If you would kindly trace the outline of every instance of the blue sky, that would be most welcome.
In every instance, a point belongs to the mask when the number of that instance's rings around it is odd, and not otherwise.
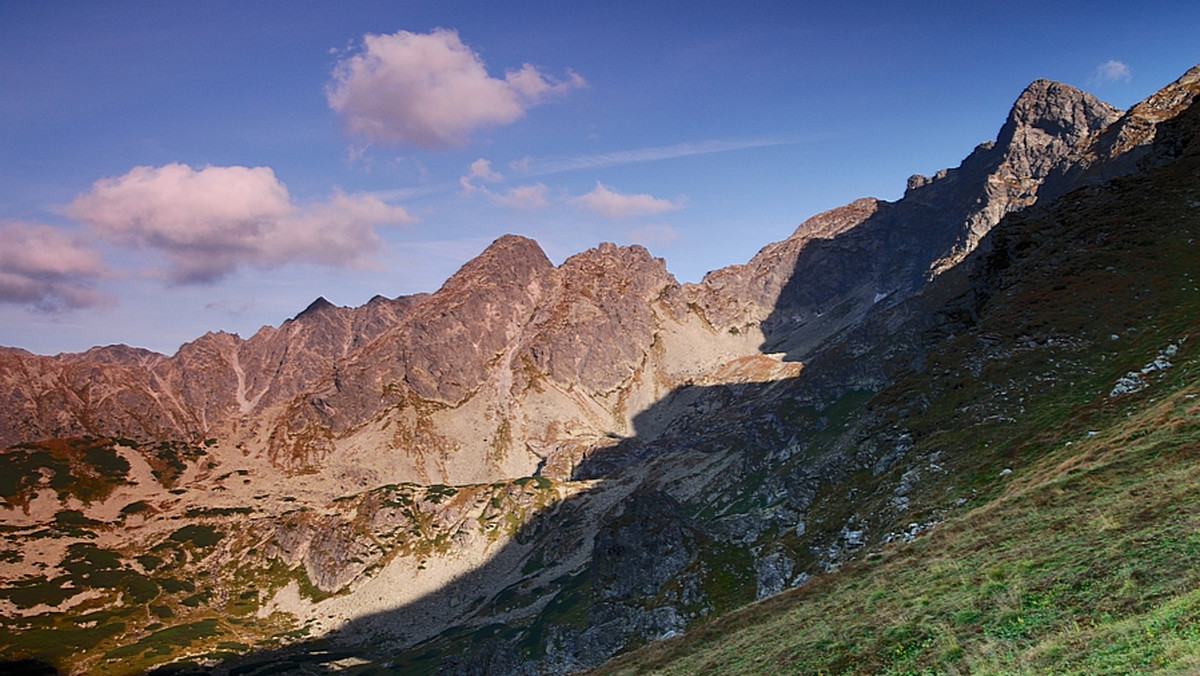
[[[211,329],[250,335],[264,324],[277,325],[320,295],[339,305],[359,305],[374,296],[430,291],[495,238],[510,231],[536,238],[554,262],[601,242],[643,243],[682,281],[697,281],[710,269],[745,261],[765,244],[784,238],[805,218],[861,196],[898,199],[909,175],[955,166],[978,143],[994,139],[1009,107],[1027,84],[1040,76],[1079,86],[1124,109],[1200,63],[1200,8],[1193,3],[1025,2],[604,2],[210,2],[7,2],[0,7],[0,344],[48,354],[119,342],[168,352]]]

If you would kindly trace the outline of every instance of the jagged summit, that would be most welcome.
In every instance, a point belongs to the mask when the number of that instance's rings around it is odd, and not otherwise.
[[[1189,107],[1200,92],[1200,65],[1190,69],[1180,78],[1136,104],[1083,148],[1081,165],[1076,172],[1078,181],[1098,182],[1136,170],[1141,166],[1169,159],[1176,153],[1175,144],[1158,144],[1157,157],[1152,151],[1161,123],[1169,124]]]
[[[61,354],[59,358],[110,364],[144,364],[166,357],[162,354],[145,348],[134,347],[123,344],[112,344],[110,345],[93,347],[82,353],[74,354]]]
[[[1039,183],[1064,164],[1079,160],[1079,145],[1121,117],[1122,111],[1077,88],[1062,83],[1041,79],[1028,86],[1018,98],[998,136],[993,152],[1001,155],[1005,178],[1014,178],[1036,192],[1035,182]]]
[[[510,233],[501,236],[495,240],[477,256],[463,267],[480,267],[497,262],[517,262],[522,261],[531,262],[535,265],[540,265],[543,260],[549,261],[537,240],[525,236]]]
[[[741,332],[761,327],[765,352],[787,352],[791,358],[801,361],[824,341],[860,321],[878,302],[897,303],[923,287],[928,278],[954,266],[969,254],[1002,216],[1035,203],[1045,183],[1077,163],[1080,146],[1121,115],[1119,110],[1072,86],[1040,79],[1027,87],[1017,98],[995,141],[981,144],[957,168],[940,171],[934,177],[912,176],[902,200],[887,202],[866,198],[818,215],[801,224],[789,239],[767,246],[747,264],[713,271],[698,285],[688,287],[689,297],[714,325]],[[1060,191],[1065,179],[1051,187]]]
[[[1054,139],[1070,145],[1075,145],[1092,134],[1105,128],[1121,115],[1122,111],[1088,93],[1067,84],[1044,79],[1039,79],[1030,84],[1016,100],[998,136],[997,145],[1002,147],[1012,143],[1016,134],[1023,129],[1035,129]]]
[[[303,317],[309,317],[314,316],[324,311],[337,308],[338,307],[322,296],[319,296],[302,311],[295,316],[294,319],[299,319]]]
[[[112,349],[72,356],[72,364],[153,366],[154,373],[116,377],[127,402],[142,401],[157,411],[130,436],[158,438],[179,434],[203,434],[231,415],[294,397],[321,382],[337,359],[349,359],[384,384],[364,381],[358,391],[364,398],[395,379],[421,397],[454,405],[478,390],[501,352],[527,350],[528,362],[563,384],[582,382],[606,389],[626,380],[647,341],[663,334],[657,323],[690,307],[718,336],[741,335],[744,345],[801,360],[824,341],[859,321],[878,304],[896,304],[922,287],[929,277],[961,262],[1003,216],[1081,184],[1134,170],[1146,157],[1161,124],[1172,124],[1200,90],[1200,65],[1125,113],[1071,86],[1048,80],[1033,81],[1017,98],[994,142],[981,144],[959,167],[912,179],[903,198],[892,203],[866,198],[810,218],[785,240],[767,246],[748,263],[713,271],[699,284],[682,286],[643,248],[602,244],[555,267],[535,240],[512,233],[498,238],[432,294],[372,300],[360,308],[339,308],[321,296],[279,329],[266,327],[249,340],[223,335],[204,336],[169,359]],[[39,398],[87,378],[82,368],[43,378],[30,368],[2,374],[14,395],[6,400],[14,425],[0,431],[0,441],[17,441],[26,433],[79,432],[102,434],[127,425],[117,400],[93,386],[94,398],[67,397],[79,406],[52,414]],[[378,402],[339,406],[337,429],[354,425],[356,412],[375,410]],[[699,350],[707,361],[740,357],[723,345]],[[663,303],[659,317],[625,306],[649,300]],[[33,356],[30,361],[58,374],[62,367]],[[331,391],[347,387],[347,375],[339,373]],[[560,334],[581,328],[586,339]],[[385,369],[370,360],[393,364]]]
[[[538,243],[533,239],[519,235],[507,234],[498,238],[474,258],[465,263],[460,270],[450,277],[437,294],[445,295],[457,289],[467,288],[475,284],[487,284],[506,285],[519,278],[528,279],[542,275],[554,267]]]

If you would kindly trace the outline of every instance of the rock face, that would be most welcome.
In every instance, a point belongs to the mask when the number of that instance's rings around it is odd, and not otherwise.
[[[699,285],[687,287],[685,293],[717,328],[742,331],[761,328],[764,352],[787,352],[792,359],[802,360],[827,338],[858,322],[878,303],[895,304],[914,294],[932,276],[960,262],[1004,215],[1035,203],[1045,181],[1057,179],[1050,189],[1059,194],[1071,183],[1064,175],[1081,160],[1082,149],[1121,115],[1120,111],[1069,85],[1039,79],[1019,96],[995,142],[982,144],[956,169],[945,170],[932,177],[912,176],[903,199],[891,204],[867,198],[819,215],[802,224],[788,240],[767,246],[745,266],[734,266],[709,273]]]
[[[955,489],[948,466],[977,471],[969,452],[937,446],[935,423],[990,424],[1020,415],[1024,400],[1005,400],[1010,384],[977,385],[990,368],[1063,343],[1072,349],[1093,339],[1067,315],[1052,318],[1061,333],[1043,337],[1033,310],[1079,280],[1109,290],[1088,251],[1124,252],[1126,234],[1069,226],[1100,202],[1119,210],[1145,193],[1174,204],[1198,203],[1192,174],[1155,175],[1164,185],[1101,182],[1133,172],[1183,165],[1200,153],[1200,67],[1124,114],[1069,85],[1037,80],[1020,95],[995,141],[980,145],[956,168],[910,179],[902,200],[863,199],[813,217],[746,263],[710,272],[700,284],[682,285],[644,247],[603,244],[553,265],[534,241],[510,234],[500,238],[430,295],[373,300],[360,308],[341,308],[319,298],[297,316],[248,338],[210,332],[168,356],[117,345],[52,358],[0,348],[0,443],[20,445],[0,454],[4,469],[21,478],[4,501],[9,518],[33,529],[50,523],[79,550],[93,534],[128,575],[148,575],[167,556],[200,582],[167,580],[155,590],[209,586],[169,602],[181,619],[205,599],[224,609],[253,605],[264,623],[278,610],[373,659],[388,660],[422,640],[449,673],[543,673],[593,667],[622,649],[684,630],[702,618],[803,583],[888,540],[909,540],[937,523]],[[13,544],[0,559],[0,579],[18,563],[55,571],[63,557]],[[329,646],[315,643],[310,654],[268,655],[262,661],[317,659]],[[155,592],[124,581],[112,601]],[[920,378],[936,380],[936,391],[910,385]]]
[[[117,346],[51,358],[12,352],[0,365],[0,381],[9,384],[0,444],[70,434],[117,435],[141,440],[221,437],[291,472],[319,471],[331,463],[380,465],[387,453],[404,457],[388,476],[371,471],[359,481],[478,481],[542,471],[566,479],[589,453],[633,432],[633,418],[676,386],[718,371],[722,366],[764,351],[804,362],[824,341],[861,322],[874,308],[898,304],[966,255],[1003,215],[1035,203],[1040,192],[1061,193],[1092,169],[1146,150],[1157,125],[1192,100],[1197,76],[1193,73],[1125,114],[1068,85],[1039,79],[1020,95],[994,143],[983,144],[957,168],[910,180],[906,195],[894,204],[865,198],[806,220],[788,239],[767,246],[747,263],[710,272],[700,284],[682,286],[644,248],[607,245],[573,256],[556,269],[533,240],[503,236],[428,297],[376,298],[360,308],[338,308],[322,298],[278,328],[266,327],[247,340],[221,333],[204,335],[169,357]]]
[[[390,476],[372,476],[370,481],[472,482],[542,471],[564,479],[589,447],[613,434],[628,434],[633,414],[664,393],[676,376],[658,357],[664,325],[699,324],[680,300],[678,282],[644,248],[604,245],[572,257],[555,269],[533,240],[508,235],[496,241],[400,323],[344,362],[324,381],[277,412],[267,450],[276,463],[298,468],[326,462],[362,465],[364,457],[382,446],[405,455]],[[342,458],[336,451],[340,438],[348,439],[352,453]]]
[[[799,226],[787,240],[767,245],[746,264],[732,266],[709,272],[699,284],[686,287],[685,293],[703,312],[707,320],[719,329],[749,329],[768,317],[779,301],[783,289],[798,269],[798,258],[805,249],[833,239],[864,222],[878,212],[883,203],[872,198],[863,198],[849,204],[812,217]],[[830,284],[844,283],[844,278]]]
[[[295,396],[329,372],[336,360],[353,352],[394,323],[423,298],[416,296],[390,300],[378,296],[360,308],[338,308],[322,298],[278,328],[264,327],[247,341],[229,333],[210,333],[182,346],[173,357],[122,345],[94,348],[83,353],[46,357],[4,347],[0,356],[0,382],[5,395],[2,408],[8,418],[0,427],[0,444],[71,435],[122,436],[142,441],[210,437],[225,422]]]
[[[993,147],[987,151],[986,176],[979,213],[967,217],[970,223],[966,237],[937,267],[944,270],[946,263],[958,262],[975,247],[980,239],[1006,214],[1030,205],[1046,192],[1057,195],[1069,187],[1070,181],[1054,182],[1053,178],[1065,173],[1080,162],[1081,149],[1122,115],[1120,110],[1068,85],[1039,79],[1031,84],[1016,101]],[[1051,185],[1043,186],[1049,180]]]
[[[160,385],[152,370],[167,358],[160,355],[122,349],[96,348],[81,355],[42,357],[20,350],[6,348],[0,351],[0,379],[3,402],[0,406],[0,444],[9,445],[26,441],[120,430],[123,435],[164,439],[190,436],[189,432],[199,426],[193,411],[181,401],[159,398]]]
[[[630,380],[643,369],[661,322],[656,309],[672,318],[681,317],[687,309],[679,302],[679,284],[667,271],[661,259],[653,259],[642,246],[625,247],[603,244],[598,248],[571,257],[561,266],[553,300],[542,307],[534,318],[536,333],[525,350],[535,366],[563,388],[577,386],[596,393],[612,392]]]
[[[1067,170],[1067,176],[1077,182],[1098,183],[1178,156],[1180,152],[1179,144],[1173,140],[1158,138],[1160,124],[1165,124],[1168,129],[1177,126],[1176,119],[1191,106],[1200,90],[1200,66],[1192,68],[1177,80],[1135,105],[1116,121],[1086,143],[1081,152],[1081,160],[1077,167]],[[1182,134],[1176,139],[1194,139],[1194,135]]]
[[[399,346],[402,352],[390,355],[404,370],[397,374],[398,380],[420,398],[450,405],[458,405],[485,382],[489,365],[521,331],[543,299],[553,267],[534,241],[513,236],[501,238],[456,274],[437,292],[428,306],[396,330],[396,334],[372,346],[361,361],[368,361],[379,353]]]

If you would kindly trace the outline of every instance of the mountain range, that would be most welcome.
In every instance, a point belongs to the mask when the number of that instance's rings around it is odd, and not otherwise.
[[[749,260],[682,285],[644,247],[603,244],[553,265],[534,240],[503,235],[432,294],[373,299],[359,308],[336,307],[321,297],[293,318],[250,336],[208,333],[169,356],[120,345],[49,357],[0,347],[0,617],[0,657],[47,662],[68,673],[389,673],[562,673],[594,668],[647,644],[688,646],[685,633],[757,601],[809,597],[855,575],[862,562],[929,542],[992,509],[1045,458],[1061,452],[1067,438],[1094,439],[1079,423],[1144,410],[1173,387],[1184,402],[1200,329],[1191,238],[1199,231],[1200,65],[1125,112],[1065,84],[1038,79],[1019,95],[994,141],[978,145],[957,168],[910,178],[901,200],[862,199],[811,218]],[[916,652],[893,664],[834,646],[823,651],[840,659],[813,671],[963,670],[972,657]],[[1172,430],[1197,425],[1188,412]]]

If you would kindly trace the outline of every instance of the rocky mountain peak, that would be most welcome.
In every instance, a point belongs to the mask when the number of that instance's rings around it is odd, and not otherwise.
[[[1171,157],[1179,149],[1172,149],[1173,143],[1160,144],[1159,157],[1152,156],[1151,144],[1156,142],[1160,125],[1174,119],[1188,110],[1200,91],[1200,65],[1192,68],[1177,80],[1136,104],[1118,120],[1091,141],[1084,154],[1084,162],[1080,172],[1090,181],[1104,180],[1136,170],[1141,162],[1155,163]]]
[[[293,319],[299,319],[303,317],[311,317],[331,309],[335,309],[338,307],[320,295]]]
[[[553,380],[565,384],[580,384],[594,391],[609,391],[626,381],[642,366],[659,322],[654,310],[654,302],[661,299],[669,303],[670,292],[679,288],[678,282],[667,270],[663,259],[654,257],[641,245],[623,246],[603,242],[597,247],[570,257],[558,269],[559,287],[552,301],[543,305],[535,318],[538,333],[530,348],[532,361]],[[681,306],[672,311],[684,312]]]
[[[786,241],[804,240],[815,238],[828,238],[834,236],[863,221],[875,213],[880,208],[881,202],[874,197],[864,197],[853,201],[845,205],[828,210],[810,218],[800,225]],[[764,253],[769,246],[760,251],[760,255]]]
[[[1200,64],[1189,70],[1174,82],[1151,95],[1131,108],[1128,115],[1151,117],[1161,120],[1178,115],[1183,109],[1188,108],[1200,90]]]
[[[486,378],[489,362],[509,345],[554,283],[555,268],[536,241],[519,235],[503,235],[467,263],[433,294],[415,305],[402,325],[385,334],[358,357],[364,365],[398,361],[398,370],[378,377],[403,382],[422,399],[457,404],[472,393]],[[376,366],[364,366],[367,373],[374,373]]]
[[[147,365],[155,363],[166,358],[162,354],[143,348],[133,347],[123,344],[110,345],[93,347],[81,353],[59,355],[59,359],[73,361],[106,364],[123,365]]]
[[[538,243],[534,240],[520,235],[506,234],[497,239],[477,256],[469,261],[454,275],[446,283],[443,288],[452,287],[470,280],[517,274],[518,270],[525,272],[516,276],[526,277],[533,270],[550,270],[553,266]]]
[[[1122,111],[1077,88],[1062,83],[1041,79],[1029,85],[1016,100],[998,136],[996,146],[1005,158],[1005,162],[1016,175],[1036,179],[1045,177],[1071,155],[1073,150],[1090,137],[1106,128],[1122,115]]]
[[[498,293],[502,296],[510,294],[539,296],[549,277],[553,276],[555,268],[536,241],[526,237],[508,234],[497,239],[482,252],[462,266],[431,298],[433,307],[442,308],[448,304],[455,305],[466,301],[479,302],[483,300],[482,292],[489,298]],[[436,309],[429,312],[444,314],[443,310]]]
[[[912,176],[903,199],[891,204],[866,198],[805,221],[788,240],[768,246],[746,265],[711,272],[697,289],[690,289],[695,303],[715,326],[760,324],[764,334],[764,350],[785,351],[797,358],[813,349],[824,339],[859,321],[879,301],[897,302],[922,286],[927,278],[953,266],[966,257],[1003,216],[1038,201],[1048,180],[1056,180],[1049,191],[1057,193],[1071,182],[1063,176],[1080,161],[1080,149],[1121,116],[1120,110],[1072,86],[1044,79],[1031,83],[1016,100],[994,143],[981,143],[958,168],[939,171],[934,177]]]
[[[1030,84],[1017,99],[999,136],[1001,145],[1009,141],[1021,127],[1037,129],[1073,144],[1106,127],[1122,114],[1121,110],[1102,101],[1090,94],[1067,84],[1044,79],[1039,79]]]
[[[593,248],[569,257],[558,269],[567,274],[580,274],[576,270],[589,272],[600,282],[606,279],[616,279],[636,274],[643,273],[665,278],[670,276],[666,269],[664,259],[653,257],[647,249],[640,245],[619,246],[609,242],[604,242]]]
[[[747,264],[731,266],[708,272],[699,284],[689,284],[685,288],[689,301],[701,308],[707,320],[724,331],[735,328],[739,331],[766,318],[776,304],[783,288],[794,274],[801,251],[811,243],[823,239],[830,239],[862,223],[878,211],[882,203],[873,198],[861,198],[848,204],[818,214],[801,223],[787,239],[764,246]]]

